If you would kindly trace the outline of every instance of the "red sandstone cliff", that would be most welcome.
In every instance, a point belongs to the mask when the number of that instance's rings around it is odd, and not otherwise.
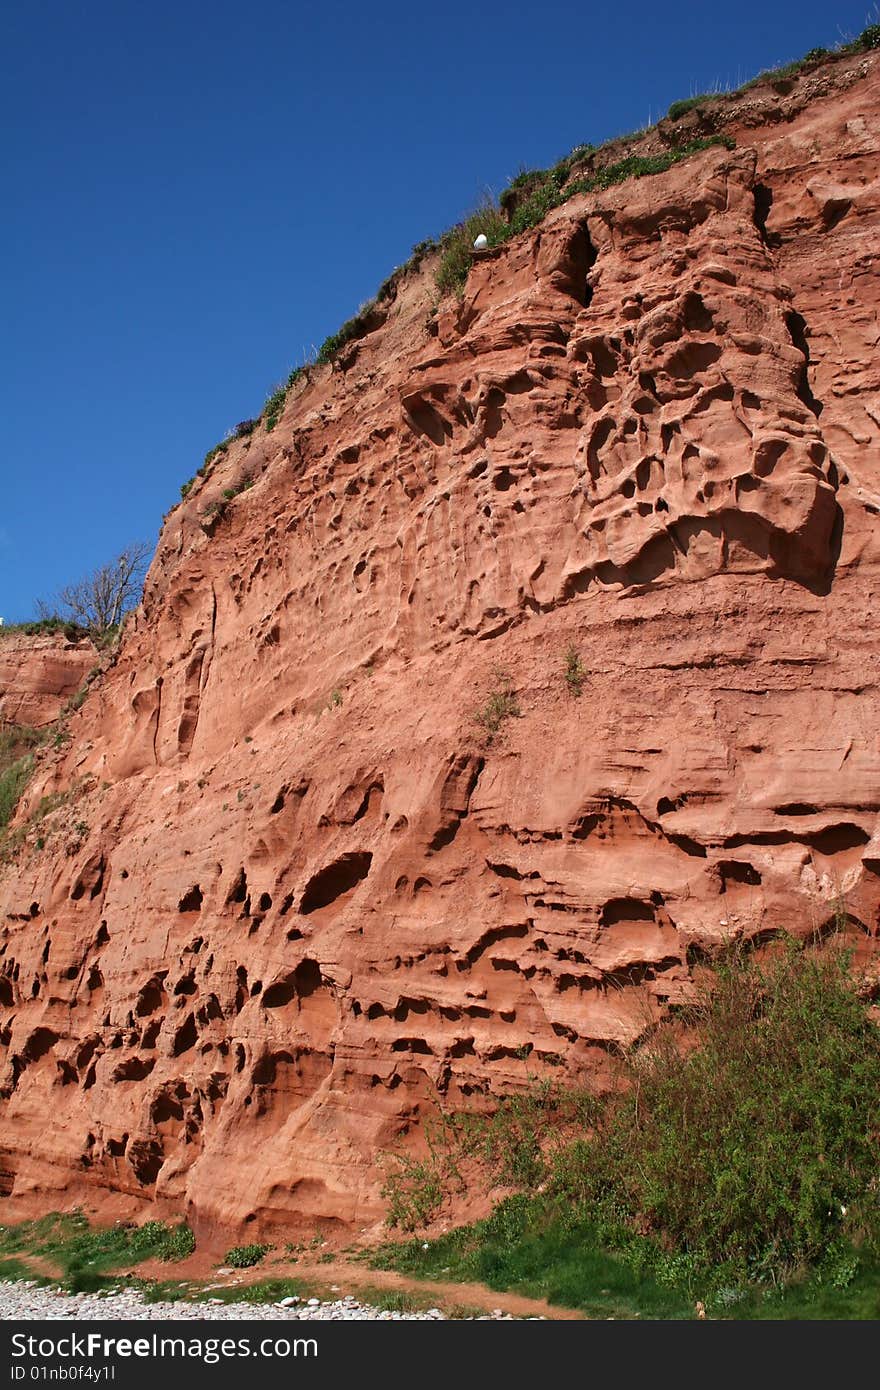
[[[373,1219],[381,1210],[375,1157],[437,1100],[454,1107],[520,1084],[536,1068],[602,1077],[609,1050],[637,1038],[686,987],[692,962],[727,936],[823,927],[843,896],[853,939],[867,948],[880,929],[880,762],[874,598],[880,576],[880,371],[878,367],[880,86],[874,54],[731,104],[726,117],[738,148],[710,150],[660,175],[572,199],[535,228],[477,262],[462,300],[433,305],[432,265],[402,282],[382,324],[291,393],[280,425],[234,445],[167,520],[139,610],[113,666],[73,720],[74,743],[47,754],[17,818],[22,826],[47,791],[68,797],[27,841],[0,883],[1,1179],[8,1212],[125,1194],[208,1226]],[[489,743],[474,716],[500,679],[507,671],[521,712]],[[579,700],[567,691],[563,663],[574,645],[587,673]],[[205,508],[248,477],[254,481],[217,517]]]
[[[47,726],[57,719],[65,702],[81,689],[86,677],[99,660],[93,642],[85,638],[71,641],[62,634],[34,635],[0,630],[0,725],[8,723],[40,728]]]

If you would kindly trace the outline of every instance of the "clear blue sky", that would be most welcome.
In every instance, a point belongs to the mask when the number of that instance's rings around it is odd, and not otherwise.
[[[716,85],[736,85],[761,69],[855,35],[877,16],[868,0],[744,0],[726,7],[666,0],[588,3],[338,2],[331,0],[5,0],[0,37],[2,320],[2,508],[0,512],[0,614],[8,622],[32,616],[35,601],[113,556],[131,539],[155,540],[162,517],[210,447],[240,418],[258,413],[269,389],[355,310],[418,240],[441,231],[471,207],[486,187],[498,192],[521,167],[547,166],[579,142],[598,141],[657,119],[673,100]]]

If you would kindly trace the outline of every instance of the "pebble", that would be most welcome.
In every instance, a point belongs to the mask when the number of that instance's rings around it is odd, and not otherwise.
[[[41,1286],[32,1281],[0,1281],[0,1320],[68,1320],[73,1319],[116,1320],[250,1320],[445,1320],[445,1315],[436,1307],[417,1312],[392,1312],[362,1303],[350,1295],[329,1302],[313,1297],[304,1302],[296,1295],[270,1304],[225,1303],[218,1299],[195,1303],[182,1301],[146,1303],[141,1293],[135,1289],[119,1288],[100,1293],[67,1293],[57,1288]],[[512,1320],[512,1316],[496,1309],[490,1314],[481,1315],[478,1320]]]

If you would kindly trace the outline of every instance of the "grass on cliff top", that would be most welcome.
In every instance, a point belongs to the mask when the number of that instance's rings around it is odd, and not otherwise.
[[[370,331],[377,306],[393,296],[401,279],[428,255],[439,249],[442,253],[436,279],[439,293],[460,292],[468,276],[474,239],[483,231],[491,248],[539,222],[565,198],[627,178],[660,172],[712,143],[724,142],[721,137],[709,137],[649,158],[631,156],[562,191],[574,167],[592,153],[605,147],[582,143],[550,169],[525,171],[517,175],[500,197],[498,208],[490,198],[467,218],[437,239],[427,238],[414,246],[409,260],[386,277],[374,298],[323,342],[314,359],[319,364],[331,363],[345,346]],[[205,476],[217,458],[224,456],[233,440],[249,437],[263,419],[267,433],[272,431],[280,418],[290,387],[311,366],[310,362],[294,369],[285,384],[270,392],[259,418],[242,421],[225,439],[209,450],[196,474],[179,488],[183,501],[201,476]],[[871,51],[880,47],[880,24],[871,24],[855,39],[834,49],[816,48],[790,63],[760,74],[737,90],[744,91],[763,81],[792,75],[826,57]],[[671,104],[668,114],[672,120],[727,93],[711,92],[689,97]],[[528,186],[530,193],[508,222],[501,212],[511,193]],[[608,147],[618,143],[617,138],[605,142]]]
[[[29,636],[52,635],[61,632],[70,641],[77,641],[85,639],[90,635],[87,629],[59,617],[51,617],[42,619],[0,625],[0,640],[5,636],[24,635]]]
[[[570,1095],[544,1086],[530,1096],[510,1098],[492,1118],[445,1122],[432,1137],[427,1158],[401,1159],[386,1182],[390,1222],[413,1231],[436,1217],[475,1154],[482,1158],[486,1185],[520,1188],[488,1220],[432,1243],[388,1247],[381,1256],[395,1267],[483,1279],[494,1287],[538,1292],[593,1313],[604,1288],[639,1311],[703,1305],[718,1316],[810,1316],[877,1316],[880,1312],[880,1032],[869,1014],[866,987],[852,974],[849,953],[833,943],[816,950],[785,940],[765,959],[731,950],[688,1011],[690,1045],[683,1043],[679,1023],[669,1022],[624,1061],[622,1092],[602,1100],[586,1096],[579,1111]]]
[[[30,1277],[28,1256],[47,1262],[58,1274],[58,1283],[72,1291],[93,1291],[120,1281],[111,1277],[117,1271],[127,1272],[131,1267],[148,1259],[176,1261],[187,1257],[196,1248],[192,1232],[184,1222],[174,1227],[158,1221],[149,1221],[140,1226],[122,1222],[107,1228],[93,1228],[81,1213],[64,1214],[55,1212],[35,1221],[0,1227],[0,1268],[17,1268],[24,1273],[8,1273],[6,1277]]]

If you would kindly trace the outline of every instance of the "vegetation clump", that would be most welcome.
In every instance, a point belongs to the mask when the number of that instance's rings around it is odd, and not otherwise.
[[[441,294],[462,292],[473,261],[473,242],[478,234],[485,233],[490,249],[541,223],[549,212],[577,194],[606,188],[629,178],[637,178],[663,172],[678,162],[715,145],[732,148],[734,143],[729,136],[713,135],[650,156],[632,155],[599,169],[581,179],[569,182],[572,168],[592,152],[592,147],[580,146],[567,158],[543,174],[529,173],[519,187],[528,189],[525,196],[513,205],[507,189],[501,198],[501,205],[512,209],[509,220],[489,201],[441,239],[441,255],[436,277],[437,287]]]
[[[172,1226],[160,1221],[149,1221],[140,1226],[130,1223],[119,1222],[108,1228],[91,1228],[86,1217],[79,1212],[70,1214],[52,1213],[39,1220],[0,1228],[0,1256],[22,1257],[25,1263],[29,1255],[49,1263],[59,1271],[61,1284],[72,1291],[91,1291],[119,1281],[107,1277],[114,1271],[126,1269],[149,1258],[171,1262],[186,1258],[196,1247],[191,1229],[184,1223]]]
[[[506,239],[506,223],[499,209],[488,198],[477,209],[441,237],[440,248],[441,254],[436,276],[437,287],[441,294],[455,292],[464,286],[472,261],[473,243],[480,234],[486,235],[489,248],[499,245]]]
[[[495,671],[495,686],[489,694],[485,703],[475,714],[475,721],[484,731],[487,737],[487,742],[491,743],[508,719],[521,717],[521,711],[510,673],[500,668]]]
[[[851,46],[853,51],[870,51],[880,48],[880,23],[875,23],[866,27],[853,43]]]
[[[11,762],[0,774],[0,830],[4,829],[9,823],[33,771],[34,763],[32,755],[27,754]]]
[[[582,693],[584,681],[586,677],[586,669],[583,664],[578,651],[574,645],[570,645],[566,651],[564,676],[569,693],[575,698],[579,698]]]
[[[706,92],[673,102],[670,106],[667,113],[668,118],[674,121],[679,119],[690,111],[699,107],[711,100],[718,94]]]
[[[377,326],[376,300],[370,300],[357,313],[343,324],[337,332],[329,336],[323,343],[318,351],[316,359],[318,364],[326,364],[332,361],[347,344],[364,336],[373,326]]]
[[[272,1246],[265,1244],[252,1243],[233,1247],[225,1255],[225,1263],[234,1268],[247,1268],[252,1267],[261,1262],[267,1253],[271,1250]]]
[[[69,642],[77,642],[89,636],[88,630],[75,622],[58,615],[49,615],[36,620],[7,624],[0,627],[0,639],[5,636],[16,635],[36,636],[62,633]]]
[[[680,1020],[664,1026],[623,1061],[624,1090],[612,1098],[586,1101],[582,1113],[557,1118],[549,1134],[535,1123],[518,1126],[513,1166],[500,1148],[489,1166],[490,1180],[520,1188],[520,1195],[501,1204],[490,1222],[458,1232],[459,1252],[478,1250],[482,1268],[534,1268],[538,1256],[549,1261],[544,1280],[550,1282],[579,1247],[581,1265],[627,1267],[631,1276],[691,1297],[696,1289],[722,1312],[753,1305],[755,1290],[809,1289],[843,1291],[868,1278],[876,1291],[880,1274],[880,1184],[876,1160],[880,1126],[880,1033],[851,969],[850,953],[834,944],[815,949],[785,939],[763,960],[738,949],[722,960],[685,1014],[691,1041],[683,1043]],[[390,1213],[403,1228],[415,1229],[423,1210],[435,1215],[430,1182],[447,1190],[463,1153],[457,1142],[438,1146],[422,1162],[435,1176],[415,1168],[399,1171]],[[412,1203],[411,1177],[423,1194]],[[444,1132],[461,1133],[459,1122]]]

